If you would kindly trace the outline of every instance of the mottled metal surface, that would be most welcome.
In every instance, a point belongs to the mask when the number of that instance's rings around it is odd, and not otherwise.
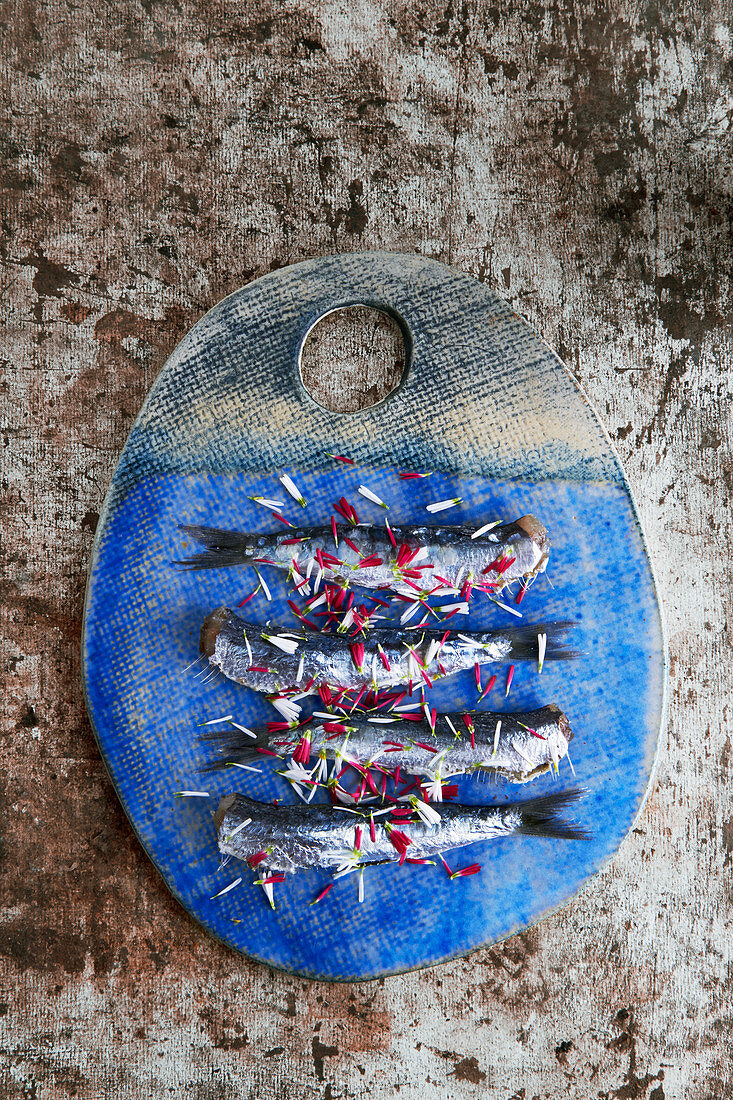
[[[2,485],[5,523],[3,753],[5,777],[0,1091],[11,1100],[81,1096],[235,1098],[455,1097],[719,1100],[732,1092],[728,1045],[733,1003],[730,961],[731,801],[730,497],[733,483],[730,437],[731,13],[726,3],[542,5],[299,3],[124,3],[113,6],[17,3],[4,10],[2,172],[4,352]],[[83,709],[78,645],[85,569],[97,513],[131,423],[166,356],[195,320],[227,292],[276,266],[327,252],[368,248],[421,251],[486,280],[531,320],[577,375],[615,440],[638,500],[666,610],[672,657],[670,715],[655,792],[633,837],[569,909],[518,938],[434,970],[353,987],[322,986],[271,972],[207,940],[167,893],[133,837],[104,773]]]

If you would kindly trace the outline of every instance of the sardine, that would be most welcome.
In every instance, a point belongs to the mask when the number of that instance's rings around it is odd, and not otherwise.
[[[218,668],[227,678],[260,692],[271,693],[295,688],[304,694],[314,694],[322,684],[344,690],[378,689],[434,681],[474,667],[502,661],[538,660],[539,653],[538,636],[547,639],[544,660],[564,660],[575,655],[558,641],[571,623],[563,622],[476,632],[374,628],[358,643],[340,634],[294,632],[282,627],[255,625],[240,618],[233,610],[222,606],[208,615],[201,628],[200,650],[214,668]]]
[[[334,529],[328,526],[290,528],[283,533],[263,534],[231,531],[201,526],[181,526],[179,530],[205,547],[202,551],[176,564],[193,571],[235,565],[272,565],[290,572],[300,588],[306,588],[309,576],[321,570],[324,577],[360,587],[404,589],[414,592],[414,586],[444,594],[467,584],[477,587],[484,586],[496,592],[520,578],[528,580],[546,569],[550,546],[547,529],[531,514],[510,523],[500,524],[472,539],[477,528],[467,525],[441,526],[393,526],[391,540],[386,526],[337,524]]]
[[[328,805],[304,805],[278,806],[261,802],[240,794],[230,794],[221,799],[214,817],[220,853],[246,862],[256,857],[272,871],[287,873],[310,868],[359,867],[371,864],[393,862],[404,858],[425,859],[481,841],[514,835],[528,835],[567,839],[588,839],[589,835],[584,829],[559,817],[559,812],[574,804],[586,791],[576,788],[534,799],[500,806],[470,806],[454,804],[441,806],[438,821],[428,825],[416,811],[408,818],[390,822],[368,815],[358,816]]]
[[[244,733],[236,728],[205,735],[205,740],[214,743],[220,750],[221,758],[206,766],[205,771],[215,771],[233,764],[252,764],[262,760],[261,750],[284,756],[299,750],[306,765],[310,755],[369,767],[377,760],[382,769],[386,768],[406,774],[445,779],[483,769],[514,783],[525,783],[555,768],[566,755],[573,733],[567,717],[555,703],[536,710],[518,713],[438,714],[434,730],[428,721],[395,720],[391,723],[335,715],[329,722],[316,722],[293,731],[269,731],[265,728]]]

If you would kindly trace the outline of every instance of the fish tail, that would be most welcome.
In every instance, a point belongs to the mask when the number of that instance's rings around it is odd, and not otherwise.
[[[247,732],[235,727],[225,730],[200,734],[199,740],[210,745],[218,750],[216,758],[204,765],[200,770],[204,774],[212,774],[237,764],[248,766],[262,763],[263,756],[260,750],[268,750],[270,734],[266,728],[253,730]]]
[[[578,651],[564,644],[564,636],[574,624],[568,620],[524,626],[511,629],[507,632],[511,643],[511,649],[505,660],[537,660],[539,656],[539,636],[545,634],[546,640],[545,661],[560,660],[572,660],[579,656]]]
[[[591,838],[591,834],[580,826],[564,820],[558,815],[589,792],[583,788],[573,788],[563,792],[554,793],[514,804],[513,808],[520,813],[521,822],[517,829],[519,833],[548,837],[586,840]]]
[[[172,563],[190,571],[252,563],[257,557],[262,557],[267,548],[261,540],[267,536],[256,536],[247,533],[225,530],[204,526],[179,525],[179,530],[185,535],[202,545],[204,549],[188,558]]]

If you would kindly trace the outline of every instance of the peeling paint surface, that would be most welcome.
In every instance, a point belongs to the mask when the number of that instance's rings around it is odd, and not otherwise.
[[[489,1096],[498,1100],[723,1100],[733,1092],[729,1052],[733,1005],[731,957],[731,584],[731,268],[733,76],[730,3],[508,3],[252,2],[19,3],[5,6],[0,180],[2,219],[2,502],[4,526],[2,743],[3,845],[0,956],[0,1096],[15,1100],[84,1096],[286,1100]],[[671,655],[670,709],[655,793],[613,863],[564,911],[518,937],[432,970],[346,988],[310,983],[252,964],[206,938],[168,894],[130,831],[99,759],[82,703],[79,658],[82,601],[91,539],[107,485],[134,418],[165,359],[192,324],[224,295],[269,270],[323,253],[377,248],[420,253],[452,264],[497,288],[566,360],[615,441],[638,501],[665,608]],[[373,383],[389,388],[387,363]]]

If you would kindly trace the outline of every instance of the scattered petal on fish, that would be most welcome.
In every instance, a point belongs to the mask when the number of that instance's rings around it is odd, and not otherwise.
[[[276,710],[288,721],[294,721],[299,718],[301,711],[301,707],[294,703],[290,700],[283,697],[274,697],[271,701]]]
[[[422,821],[429,825],[439,824],[441,820],[441,815],[437,811],[420,799],[413,797],[409,800]]]
[[[524,752],[522,748],[517,741],[513,741],[512,746],[517,753],[528,763],[532,766],[533,762],[532,759]]]
[[[228,843],[252,822],[252,818],[248,817],[238,824],[226,838],[226,842]]]
[[[297,650],[299,643],[297,640],[286,637],[282,635],[270,635],[262,633],[262,638],[285,653],[292,654]]]
[[[545,658],[547,643],[547,636],[545,632],[538,634],[538,672],[541,673],[542,671]]]
[[[256,739],[257,735],[250,729],[232,720],[230,715],[231,724],[245,735],[253,739]]]
[[[421,607],[421,602],[417,600],[410,604],[409,604],[407,609],[400,618],[400,623],[404,624],[414,617]]]
[[[426,797],[432,802],[443,802],[443,786],[441,776],[437,776],[426,785],[425,790]]]
[[[500,525],[501,521],[497,519],[496,521],[490,522],[477,529],[471,536],[472,540],[484,535],[494,528]]]

